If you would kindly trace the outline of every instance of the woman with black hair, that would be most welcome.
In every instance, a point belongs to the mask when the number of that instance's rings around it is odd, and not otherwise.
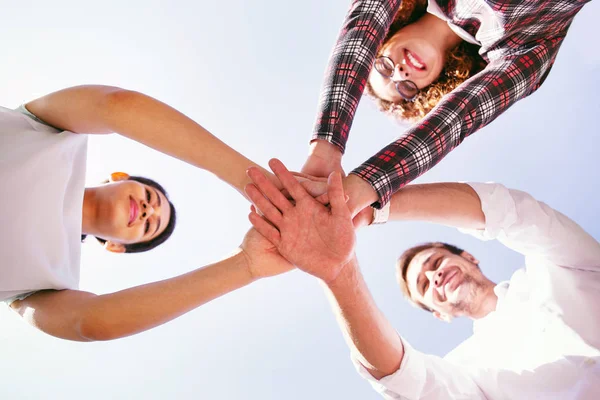
[[[1,230],[0,301],[4,301],[36,328],[60,338],[83,341],[116,339],[155,327],[219,296],[260,278],[284,272],[292,268],[263,237],[251,230],[236,254],[220,262],[174,278],[103,295],[98,295],[78,290],[82,234],[98,237],[108,250],[119,253],[145,251],[157,246],[169,237],[175,224],[175,210],[162,186],[148,179],[113,172],[109,184],[84,188],[87,138],[83,133],[97,134],[115,132],[211,172],[243,193],[248,179],[245,171],[255,164],[229,147],[193,121],[165,104],[139,93],[108,86],[80,86],[53,93],[13,110],[0,107],[0,181],[2,185]],[[323,192],[322,183],[300,178],[305,186]],[[278,180],[271,174],[273,181],[280,187]]]
[[[151,179],[138,176],[131,176],[122,172],[114,172],[104,184],[96,187],[89,187],[85,188],[82,218],[82,231],[81,240],[84,241],[88,235],[92,235],[103,245],[106,250],[117,253],[137,253],[149,251],[163,243],[171,236],[176,224],[176,210],[163,186]],[[130,230],[131,226],[137,229]]]

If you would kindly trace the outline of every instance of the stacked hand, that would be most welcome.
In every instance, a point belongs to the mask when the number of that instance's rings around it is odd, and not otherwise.
[[[336,146],[323,140],[315,140],[311,145],[311,149],[310,154],[300,172],[317,177],[328,177],[333,172],[340,172],[344,177],[345,174],[342,168],[341,163],[342,154]]]
[[[321,196],[327,192],[327,177],[320,177],[298,172],[290,172],[301,185],[311,196],[316,197]],[[285,189],[281,191],[286,197],[290,198],[289,193]]]
[[[255,279],[259,279],[273,276],[287,272],[295,268],[290,262],[280,255],[276,247],[260,234],[256,229],[252,228],[246,234],[240,247],[246,259],[249,273]]]
[[[257,231],[274,245],[281,255],[302,270],[328,282],[336,278],[347,263],[352,259],[355,243],[355,238],[351,215],[346,204],[340,173],[334,172],[328,177],[327,190],[330,207],[326,207],[311,196],[279,160],[273,159],[269,164],[271,168],[289,194],[293,201],[288,200],[264,175],[258,168],[250,168],[247,172],[253,183],[246,186],[246,193],[263,215],[262,217],[254,209],[249,216],[251,222]]]

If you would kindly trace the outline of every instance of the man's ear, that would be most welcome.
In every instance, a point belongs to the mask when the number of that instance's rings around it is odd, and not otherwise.
[[[130,178],[129,174],[122,172],[112,172],[110,176],[109,182],[115,182],[127,180]]]
[[[115,253],[125,253],[126,250],[124,245],[123,244],[110,241],[106,241],[104,245],[104,248],[109,251]]]
[[[447,323],[449,323],[452,321],[452,317],[449,315],[444,313],[444,314],[441,313],[437,311],[434,311],[433,313],[434,317],[438,319]]]
[[[473,263],[477,265],[479,265],[479,260],[478,260],[471,254],[466,251],[462,250],[464,251],[459,255],[464,258]]]

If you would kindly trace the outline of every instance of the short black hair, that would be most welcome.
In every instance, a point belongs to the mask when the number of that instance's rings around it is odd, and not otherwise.
[[[163,232],[162,232],[154,238],[148,241],[129,244],[124,244],[125,253],[139,253],[151,250],[163,243],[168,239],[169,239],[173,232],[176,224],[176,209],[169,199],[168,194],[162,185],[151,179],[139,176],[131,176],[127,179],[141,183],[154,188],[163,193],[169,204],[171,212],[169,221]],[[96,238],[100,243],[105,244],[107,240],[97,237]],[[87,236],[87,235],[82,235],[81,237],[82,243]]]

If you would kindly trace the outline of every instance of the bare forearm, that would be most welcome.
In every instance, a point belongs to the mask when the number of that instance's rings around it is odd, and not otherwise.
[[[90,85],[70,88],[50,94],[27,104],[28,109],[44,121],[59,128],[78,133],[108,133],[115,132],[193,165],[211,172],[234,187],[244,195],[243,189],[249,181],[245,173],[248,168],[257,165],[227,145],[201,126],[183,114],[169,106],[153,98],[137,92],[111,87]],[[265,171],[269,178],[278,184],[273,175]]]
[[[180,276],[165,280],[131,288],[118,292],[95,297],[87,303],[81,319],[81,327],[82,335],[92,340],[110,340],[135,334],[161,325],[221,296],[251,283],[253,279],[248,270],[242,253],[238,253],[224,260]]]
[[[483,229],[485,225],[485,217],[482,210],[480,200],[477,194],[469,185],[461,183],[410,184],[399,191],[391,198],[390,213],[390,220],[416,220],[437,223],[461,228],[476,229]]]
[[[197,123],[171,107],[152,98],[139,93],[126,91],[114,93],[112,101],[108,105],[107,121],[112,130],[155,149],[213,173],[219,178],[230,184],[243,194],[243,189],[249,181],[246,175],[246,171],[249,167],[257,165],[227,145]]]
[[[327,284],[326,289],[335,314],[347,342],[361,363],[375,378],[379,379],[395,372],[400,366],[403,355],[403,348],[401,340],[395,330],[377,307],[360,272],[356,257],[349,263],[335,280]]]

